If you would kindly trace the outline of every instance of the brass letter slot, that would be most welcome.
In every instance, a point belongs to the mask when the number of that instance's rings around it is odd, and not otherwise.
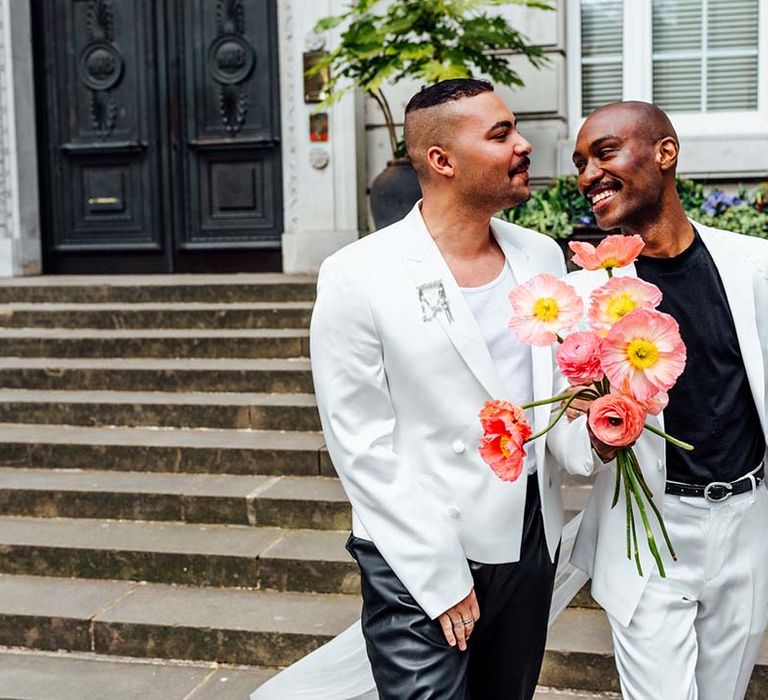
[[[115,197],[92,197],[88,199],[88,204],[93,205],[114,205],[119,204],[119,199]]]

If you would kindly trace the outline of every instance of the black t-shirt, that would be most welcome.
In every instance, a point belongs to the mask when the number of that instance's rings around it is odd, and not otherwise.
[[[667,433],[693,445],[694,451],[685,451],[667,442],[667,480],[703,485],[713,481],[733,481],[758,466],[764,455],[766,447],[757,409],[748,382],[733,320],[723,285],[713,260],[695,229],[695,239],[687,249],[673,258],[639,257],[635,266],[640,278],[659,287],[664,297],[658,309],[671,315],[679,322],[681,336],[688,350],[685,370],[669,393],[670,401],[664,412],[664,428]]]

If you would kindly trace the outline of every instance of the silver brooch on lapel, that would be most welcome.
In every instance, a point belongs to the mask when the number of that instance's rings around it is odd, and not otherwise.
[[[425,322],[430,322],[436,317],[438,313],[444,313],[447,320],[452,324],[453,320],[442,279],[433,281],[418,285],[418,296],[422,313],[422,320]]]

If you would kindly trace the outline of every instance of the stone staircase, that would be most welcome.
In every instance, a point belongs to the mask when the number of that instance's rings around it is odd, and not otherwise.
[[[242,700],[271,674],[329,640],[359,617],[358,572],[343,547],[350,525],[349,509],[325,449],[312,392],[307,340],[315,280],[281,275],[65,277],[0,281],[0,697],[21,700]],[[537,700],[619,697],[604,615],[583,591],[552,629]],[[588,487],[571,483],[565,495],[572,511],[582,507]],[[768,657],[756,671],[756,698],[768,694]]]

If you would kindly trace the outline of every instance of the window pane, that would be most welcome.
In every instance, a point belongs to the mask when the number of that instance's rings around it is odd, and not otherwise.
[[[581,8],[582,56],[582,114],[585,116],[598,106],[622,99],[623,21],[623,1],[607,3],[602,0],[582,0]]]
[[[622,96],[622,63],[611,63],[609,64],[586,65],[582,66],[582,112],[585,117],[599,106],[621,100]]]
[[[708,111],[748,111],[757,109],[757,57],[746,57],[742,58],[713,58],[708,61],[707,99]]]
[[[750,49],[756,52],[758,47],[758,0],[708,0],[708,49]]]
[[[757,110],[758,42],[758,0],[653,0],[653,101],[664,109],[675,112],[743,111]]]
[[[653,61],[653,101],[664,110],[674,112],[698,112],[702,110],[701,85],[701,59],[691,59],[687,60],[675,60]]]
[[[664,52],[678,52],[688,50],[701,50],[702,38],[702,0],[653,0],[653,53]]]

